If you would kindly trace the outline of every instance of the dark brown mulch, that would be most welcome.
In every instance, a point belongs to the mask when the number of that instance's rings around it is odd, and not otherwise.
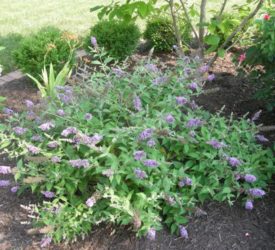
[[[171,249],[178,250],[182,249],[195,250],[211,249],[216,250],[230,249],[251,250],[268,250],[275,249],[275,186],[271,185],[267,196],[262,200],[256,201],[254,210],[249,212],[244,209],[242,204],[239,200],[231,208],[229,205],[212,202],[205,204],[201,207],[207,214],[207,216],[197,217],[191,217],[188,225],[189,239],[185,240],[172,235],[166,230],[158,232],[156,241],[152,242],[144,238],[137,240],[129,228],[121,228],[104,225],[95,228],[93,232],[84,240],[69,244],[52,245],[50,249],[63,249],[120,250],[164,250]],[[220,87],[220,91],[206,95],[202,95],[196,99],[198,103],[210,111],[215,112],[225,105],[223,115],[228,115],[232,112],[237,116],[241,116],[250,111],[250,116],[260,109],[264,109],[264,103],[256,101],[252,98],[256,88],[251,85],[248,79],[237,77],[235,70],[228,58],[222,61],[218,61],[213,70],[217,75],[216,80],[206,85],[206,89]],[[39,243],[41,236],[30,236],[26,232],[32,225],[20,224],[28,220],[26,211],[20,207],[21,204],[26,205],[38,202],[32,194],[27,193],[19,197],[11,193],[9,189],[1,189],[0,190],[0,250],[11,249],[39,249]],[[6,86],[0,88],[0,95],[7,97],[7,105],[17,110],[21,110],[25,99],[38,100],[37,91],[26,78],[19,81],[15,81]],[[275,114],[264,111],[259,123],[267,125],[273,125]],[[173,64],[173,58],[168,56],[164,61]],[[7,159],[1,158],[0,165],[8,163]],[[268,135],[274,141],[272,133]],[[7,176],[0,176],[1,180]]]

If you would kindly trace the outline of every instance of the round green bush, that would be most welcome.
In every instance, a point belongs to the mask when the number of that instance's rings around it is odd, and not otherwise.
[[[104,47],[109,53],[109,55],[117,59],[124,59],[132,54],[136,48],[138,44],[141,34],[139,29],[137,25],[133,23],[127,23],[123,21],[105,20],[99,22],[91,28],[91,32],[90,35],[96,37],[98,45]]]
[[[61,70],[65,63],[70,59],[73,64],[73,49],[76,45],[77,41],[76,37],[66,32],[63,32],[57,28],[48,26],[43,28],[36,33],[30,35],[22,40],[18,48],[14,53],[14,58],[17,65],[24,73],[28,73],[32,75],[37,77],[41,72],[44,66],[48,67],[52,63],[56,71]]]
[[[144,38],[148,40],[150,44],[154,47],[156,51],[161,52],[171,51],[172,47],[172,46],[176,44],[176,38],[174,34],[172,22],[170,19],[163,17],[155,17],[147,22],[146,29],[144,33]],[[180,30],[182,37],[182,41],[189,43],[188,42],[190,41],[191,37],[191,30],[189,26],[184,23],[186,22],[182,22],[181,24],[180,22]]]

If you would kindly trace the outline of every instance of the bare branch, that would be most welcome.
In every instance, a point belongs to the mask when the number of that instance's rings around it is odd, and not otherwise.
[[[200,10],[200,14],[199,29],[199,41],[200,55],[202,59],[204,56],[204,35],[205,29],[204,27],[206,11],[206,6],[207,0],[201,0]]]
[[[182,1],[184,0],[180,0],[183,10],[184,11],[187,22],[190,26],[198,43],[199,43],[200,39],[199,41],[199,37],[195,28],[192,23],[192,21],[190,17],[184,2]]]
[[[174,8],[174,0],[170,0],[168,1],[170,8],[171,16],[172,16],[174,32],[176,37],[177,43],[179,50],[180,54],[183,55],[182,46],[181,35],[179,30],[176,16]]]
[[[242,30],[245,25],[249,22],[249,20],[255,16],[262,6],[265,0],[259,0],[259,2],[255,9],[246,17],[243,20],[239,26],[235,28],[225,41],[218,49],[218,50],[223,49],[227,46],[230,41],[234,38],[236,34]],[[208,65],[210,66],[215,62],[218,57],[218,52],[216,52],[216,53],[209,62]]]
[[[218,20],[220,20],[226,6],[228,0],[224,0],[224,1],[221,7],[220,11],[218,15]]]

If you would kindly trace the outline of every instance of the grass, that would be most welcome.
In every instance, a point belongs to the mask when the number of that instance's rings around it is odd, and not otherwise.
[[[6,49],[0,52],[0,64],[4,65],[4,72],[12,71],[15,67],[12,58],[12,52],[16,48],[22,37],[36,31],[42,27],[48,25],[56,26],[64,30],[68,30],[77,34],[83,36],[87,33],[92,24],[96,23],[97,19],[96,13],[91,13],[88,9],[99,4],[105,4],[110,2],[110,0],[49,0],[44,1],[38,0],[0,0],[0,7],[1,11],[0,20],[0,46],[6,47]],[[220,4],[221,0],[209,0],[209,8],[215,8],[215,5]],[[232,0],[229,4],[238,3],[241,1],[239,0]]]

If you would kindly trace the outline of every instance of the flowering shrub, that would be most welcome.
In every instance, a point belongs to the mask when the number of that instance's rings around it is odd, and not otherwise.
[[[76,36],[67,32],[61,32],[58,28],[52,27],[45,27],[36,33],[29,36],[23,39],[20,43],[19,47],[14,53],[15,61],[17,65],[24,73],[28,73],[33,75],[34,77],[38,77],[44,67],[48,70],[51,63],[53,64],[55,70],[58,72],[63,68],[67,61],[69,61],[71,66],[73,65],[75,48],[78,47],[79,43]]]
[[[132,22],[128,22],[113,20],[101,20],[94,26],[91,29],[90,35],[96,38],[99,46],[104,47],[111,57],[118,59],[124,59],[129,56],[134,52],[138,45],[139,39],[141,35],[138,26]],[[88,38],[88,43],[90,46],[90,36]]]
[[[264,142],[266,138],[259,134],[254,121],[258,118],[259,112],[250,119],[227,119],[217,114],[213,115],[198,107],[192,98],[202,92],[202,88],[208,76],[207,67],[199,65],[198,60],[185,57],[180,59],[176,68],[162,72],[153,62],[138,66],[130,73],[120,68],[109,69],[105,74],[98,72],[93,73],[89,82],[82,86],[73,88],[66,86],[58,88],[58,100],[53,101],[44,107],[42,103],[38,106],[28,102],[26,111],[19,115],[8,109],[4,110],[9,117],[7,123],[0,125],[0,148],[11,157],[17,159],[17,167],[12,172],[8,165],[0,168],[2,173],[14,172],[17,185],[12,191],[21,192],[28,188],[44,198],[44,202],[37,209],[39,216],[36,222],[39,227],[45,226],[43,231],[48,233],[41,243],[44,246],[50,243],[52,238],[56,241],[69,240],[78,235],[86,235],[93,226],[102,222],[108,222],[124,225],[131,225],[138,236],[145,235],[150,239],[155,239],[157,230],[161,229],[163,224],[168,225],[173,233],[178,233],[184,238],[188,238],[187,223],[189,215],[196,210],[198,205],[208,200],[225,201],[232,205],[240,195],[244,200],[244,207],[250,211],[253,207],[253,201],[266,194],[263,190],[274,171],[272,152],[256,143],[258,140]],[[1,185],[6,187],[10,184],[1,179]]]
[[[268,101],[268,107],[271,111],[275,105],[275,98],[274,94],[275,78],[274,68],[275,62],[275,35],[274,37],[275,29],[275,13],[274,8],[268,8],[264,14],[262,14],[260,18],[256,20],[257,31],[254,38],[254,44],[247,49],[245,53],[243,60],[239,60],[245,67],[251,75],[253,77],[255,77],[257,85],[260,85],[260,90],[257,94],[258,98]]]

